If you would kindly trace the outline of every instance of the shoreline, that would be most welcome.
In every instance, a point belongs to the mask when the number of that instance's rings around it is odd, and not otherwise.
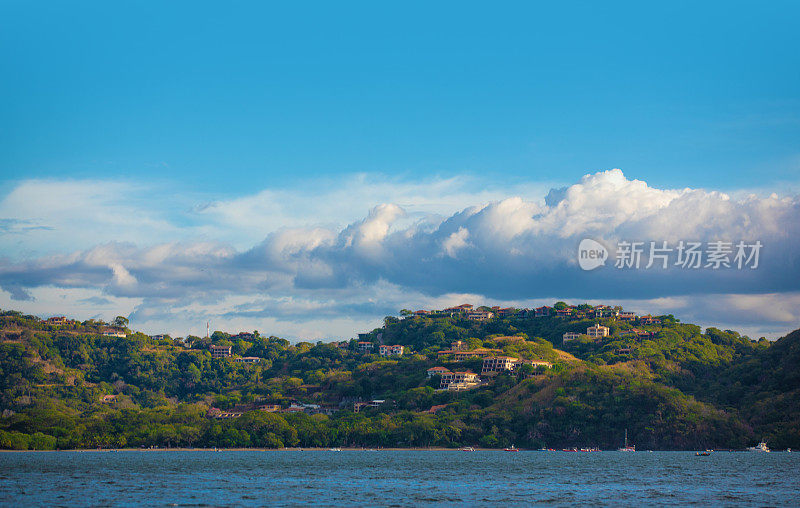
[[[308,447],[304,448],[298,447],[276,448],[203,448],[178,447],[174,448],[92,448],[49,450],[20,450],[0,449],[0,453],[55,453],[60,452],[77,453],[85,453],[144,452],[243,452],[247,451],[258,452],[330,452],[334,451],[367,452],[387,451],[392,452],[403,451],[426,452],[441,452],[445,451],[460,452],[468,452],[459,448],[431,447],[418,447],[400,448],[396,447],[376,448],[354,447],[342,447],[337,449],[325,447]],[[622,453],[617,450],[580,451],[556,449],[549,450],[533,449],[517,449],[521,452],[550,452],[587,454],[607,452]],[[642,454],[657,452],[693,453],[699,450],[642,450],[635,453]],[[744,453],[749,451],[744,449],[722,449],[712,451],[716,453]],[[501,452],[506,450],[500,448],[473,448],[473,452]],[[771,453],[787,453],[787,450],[772,450]]]

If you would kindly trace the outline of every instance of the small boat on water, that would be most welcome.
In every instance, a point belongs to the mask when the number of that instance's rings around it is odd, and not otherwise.
[[[624,445],[623,447],[618,449],[618,451],[623,452],[635,452],[635,445],[630,445],[628,444],[628,440],[627,429],[625,429],[625,436]]]
[[[748,451],[757,452],[770,452],[771,450],[767,447],[766,443],[762,441],[757,445],[752,447],[748,447],[747,449]]]
[[[519,450],[512,443],[511,447],[507,448],[504,448],[504,451],[509,452],[518,452]]]
[[[462,451],[474,452],[475,450],[474,448],[470,446],[465,446],[467,447],[462,447],[461,450]]]
[[[340,452],[342,451],[341,448],[335,447],[337,448],[330,448],[329,451],[334,452]]]
[[[696,456],[710,456],[713,451],[714,450],[707,450],[700,452],[696,452]]]

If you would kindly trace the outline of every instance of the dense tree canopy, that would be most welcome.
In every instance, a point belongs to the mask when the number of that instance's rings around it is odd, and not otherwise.
[[[101,335],[106,323],[95,321],[52,324],[15,311],[0,311],[0,447],[12,449],[166,446],[244,447],[331,446],[500,446],[551,447],[583,446],[618,447],[625,428],[639,448],[674,449],[718,447],[740,448],[765,438],[774,447],[800,447],[800,331],[775,342],[753,341],[733,331],[682,324],[672,316],[662,316],[660,325],[633,324],[612,319],[563,319],[517,315],[475,322],[460,316],[418,316],[404,312],[403,319],[387,318],[383,326],[360,339],[407,347],[403,357],[389,359],[358,351],[355,340],[342,345],[299,343],[257,333],[236,335],[215,331],[209,339],[190,337],[185,341],[134,333],[121,337]],[[499,375],[475,389],[459,392],[437,390],[440,378],[425,374],[434,365],[480,373],[481,359],[454,362],[435,354],[460,340],[470,349],[486,348],[502,350],[504,355],[553,363],[553,368],[527,366]],[[609,327],[612,335],[596,342],[583,337],[562,345],[564,332],[581,332],[596,322]],[[231,346],[234,355],[260,358],[259,363],[238,363],[229,358],[211,358],[209,344]],[[356,401],[384,400],[378,407],[353,411]],[[208,408],[235,414],[236,418],[213,418]],[[321,408],[318,415],[295,410],[302,405]],[[129,323],[116,319],[114,325],[124,328]]]

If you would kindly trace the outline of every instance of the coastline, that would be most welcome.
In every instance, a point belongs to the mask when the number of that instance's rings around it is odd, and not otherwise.
[[[54,453],[58,452],[79,453],[85,453],[144,452],[243,452],[247,451],[258,452],[330,452],[334,451],[363,452],[389,451],[439,452],[451,451],[456,452],[466,452],[460,448],[434,447],[395,447],[375,448],[353,447],[340,447],[336,449],[325,447],[254,448],[206,448],[177,447],[173,448],[104,448],[100,449],[94,448],[47,450],[22,450],[0,449],[0,453]],[[526,452],[593,453],[610,452],[618,453],[618,450],[608,450],[582,451],[555,449],[544,450],[538,449],[525,449],[521,448],[517,451]],[[639,450],[637,454],[673,452],[678,453],[693,453],[697,451],[692,449],[684,450]],[[713,453],[744,453],[749,451],[745,449],[716,449]],[[481,448],[473,447],[473,452],[502,452],[504,448]],[[771,453],[787,453],[787,450],[772,450]]]

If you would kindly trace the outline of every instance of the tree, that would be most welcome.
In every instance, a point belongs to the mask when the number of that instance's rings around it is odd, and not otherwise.
[[[118,316],[114,318],[113,325],[118,328],[125,328],[129,325],[129,321],[126,317],[122,316]]]

